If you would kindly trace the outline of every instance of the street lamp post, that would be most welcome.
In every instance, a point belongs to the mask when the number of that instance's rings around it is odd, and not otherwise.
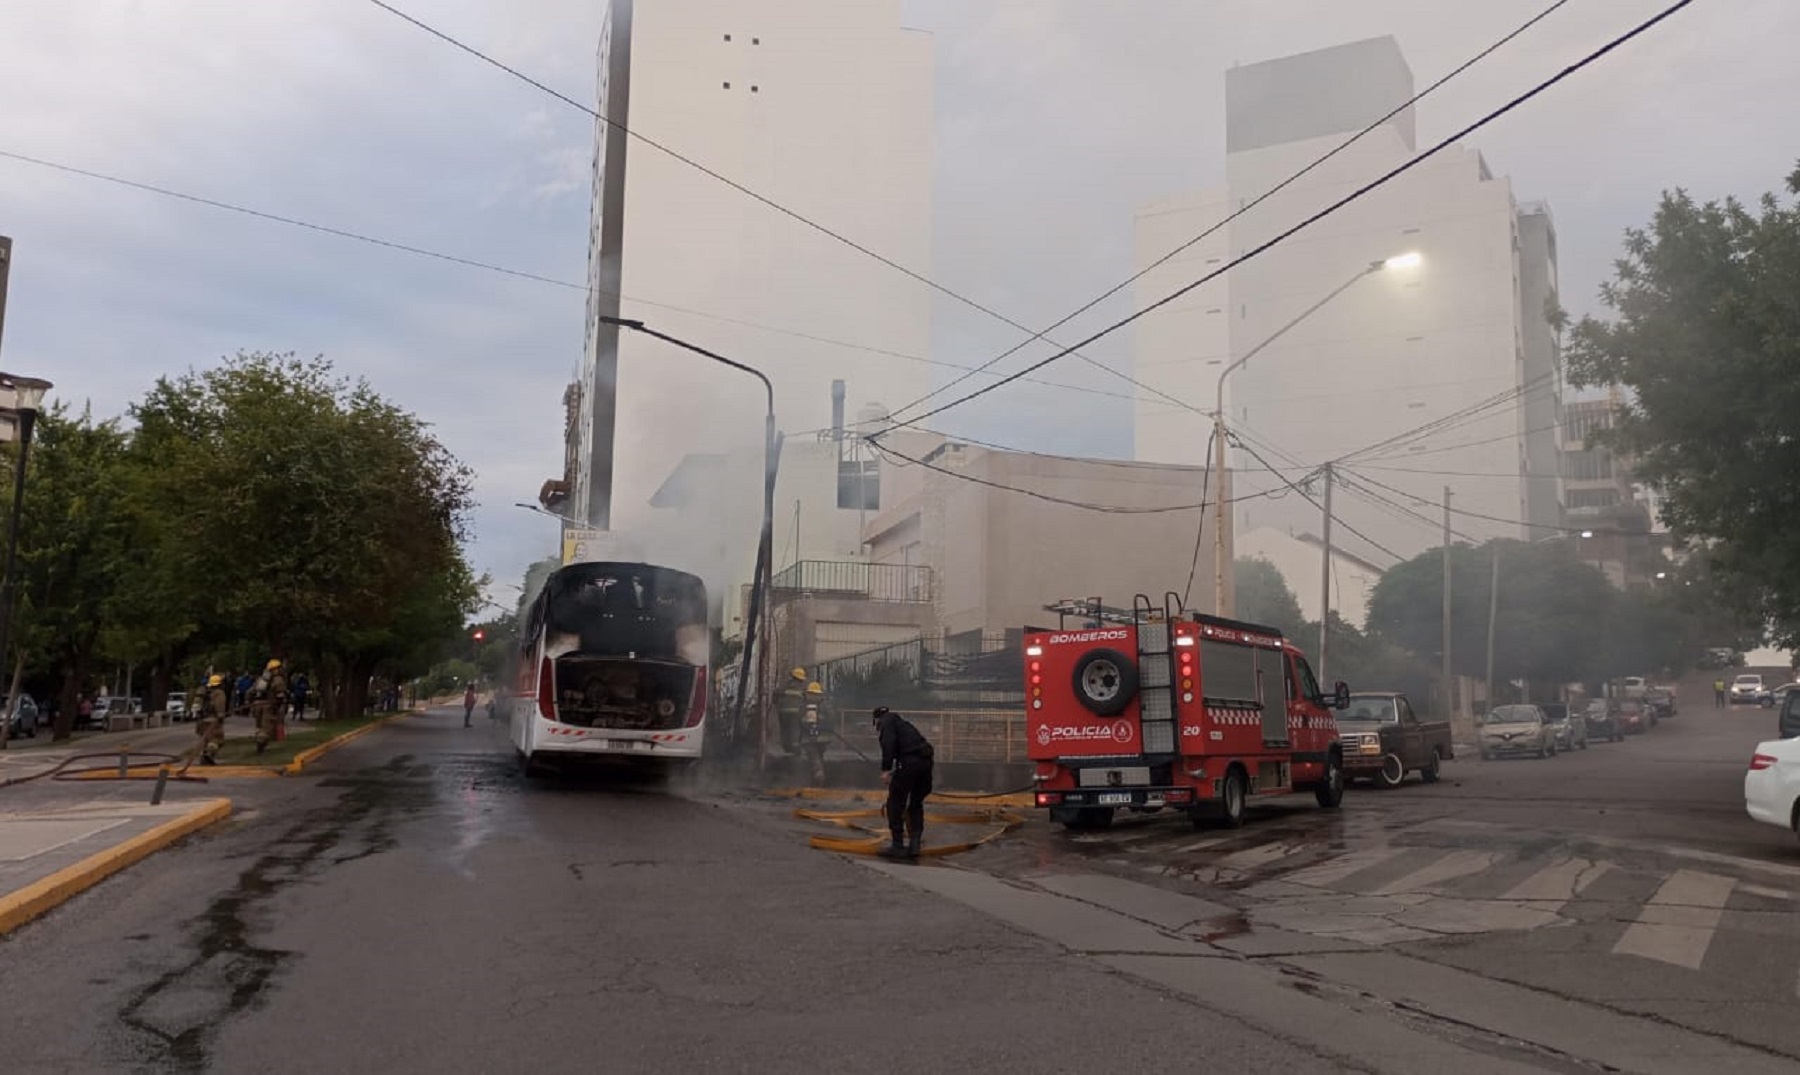
[[[599,321],[650,336],[753,376],[761,382],[766,396],[763,493],[760,532],[749,607],[746,614],[744,649],[733,711],[732,728],[735,733],[742,729],[745,695],[751,672],[759,624],[771,581],[772,561],[773,506],[779,451],[772,381],[755,368],[680,339],[649,328],[642,321],[601,315]],[[759,707],[757,726],[757,763],[759,772],[765,765],[766,707]]]
[[[5,749],[12,733],[12,720],[18,706],[14,679],[10,674],[14,665],[7,661],[15,600],[16,562],[21,528],[23,501],[29,450],[37,416],[45,394],[53,385],[47,380],[0,373],[0,389],[14,394],[14,405],[6,411],[17,420],[18,448],[15,462],[14,491],[3,579],[0,579],[0,658],[10,676],[6,699],[7,711],[0,719],[0,749]]]
[[[1385,270],[1417,267],[1422,259],[1418,253],[1407,253],[1393,257],[1373,261],[1227,366],[1217,378],[1213,431],[1215,479],[1219,490],[1215,508],[1215,613],[1222,616],[1233,615],[1235,606],[1235,586],[1228,586],[1228,571],[1234,551],[1234,535],[1230,533],[1226,508],[1231,500],[1230,476],[1226,460],[1227,430],[1224,409],[1224,389],[1227,378],[1255,356],[1361,280]],[[1322,608],[1322,616],[1329,614]]]

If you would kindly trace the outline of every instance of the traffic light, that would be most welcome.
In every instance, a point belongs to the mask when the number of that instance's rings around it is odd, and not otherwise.
[[[485,630],[481,629],[476,629],[473,633],[472,637],[474,641],[478,643],[485,640]]]

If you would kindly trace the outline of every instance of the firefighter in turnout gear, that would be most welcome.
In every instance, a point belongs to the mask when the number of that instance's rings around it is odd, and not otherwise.
[[[222,675],[214,674],[209,677],[204,688],[194,692],[193,696],[197,702],[196,733],[202,739],[199,745],[200,759],[203,765],[217,765],[216,755],[224,740],[224,724],[229,708],[230,694]]]
[[[789,684],[781,693],[778,700],[778,721],[781,746],[785,753],[792,755],[799,753],[800,747],[799,738],[806,699],[805,690],[808,679],[805,668],[796,667],[791,670]]]
[[[925,799],[933,789],[934,751],[932,745],[913,724],[883,705],[874,709],[871,714],[881,750],[882,778],[889,786],[885,809],[892,842],[878,852],[882,857],[916,859],[921,854]]]
[[[252,685],[250,710],[256,724],[257,754],[263,753],[270,741],[285,738],[285,718],[290,696],[287,675],[280,659],[270,659],[262,676]]]
[[[825,756],[826,749],[825,700],[822,686],[817,682],[810,682],[806,688],[802,721],[802,747],[808,758],[810,779],[815,785],[822,786],[826,783]]]

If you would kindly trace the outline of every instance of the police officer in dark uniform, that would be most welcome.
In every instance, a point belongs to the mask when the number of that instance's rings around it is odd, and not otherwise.
[[[934,752],[931,744],[914,725],[884,705],[871,712],[882,755],[881,766],[883,780],[889,785],[885,810],[892,838],[891,845],[878,852],[882,857],[916,859],[921,854],[925,799],[932,791]]]

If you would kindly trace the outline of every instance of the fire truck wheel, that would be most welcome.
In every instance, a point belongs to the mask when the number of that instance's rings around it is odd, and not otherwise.
[[[1238,828],[1244,824],[1245,807],[1247,798],[1247,782],[1244,771],[1241,767],[1234,765],[1227,773],[1222,785],[1219,809],[1219,817],[1223,826],[1229,828]]]
[[[1324,781],[1315,787],[1315,796],[1319,806],[1326,809],[1334,809],[1341,805],[1346,783],[1340,754],[1334,750],[1328,754],[1326,775]]]
[[[1138,677],[1136,668],[1130,658],[1116,650],[1101,648],[1085,654],[1076,664],[1073,671],[1073,685],[1078,699],[1083,706],[1098,716],[1113,717],[1123,713],[1137,693]]]

